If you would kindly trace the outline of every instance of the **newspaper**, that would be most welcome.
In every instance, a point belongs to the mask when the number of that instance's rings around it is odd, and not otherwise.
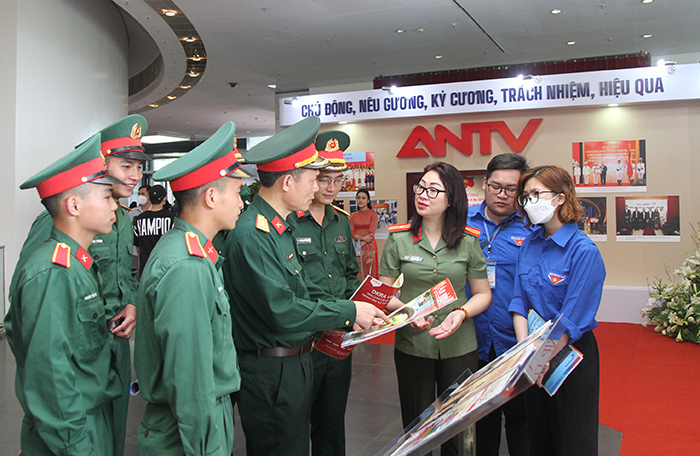
[[[341,346],[348,347],[359,344],[396,330],[407,325],[420,318],[424,317],[437,310],[457,300],[457,295],[448,278],[439,283],[415,298],[389,315],[390,324],[385,323],[368,329],[350,332],[346,334]]]

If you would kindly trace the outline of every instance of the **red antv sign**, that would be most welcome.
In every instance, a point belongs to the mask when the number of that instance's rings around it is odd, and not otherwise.
[[[504,121],[461,123],[461,138],[456,135],[442,125],[436,125],[434,138],[424,126],[416,126],[411,133],[397,155],[398,158],[414,157],[445,156],[447,142],[452,145],[465,155],[471,155],[473,151],[472,133],[479,132],[480,154],[491,154],[491,131],[498,131],[513,151],[517,153],[521,152],[528,143],[541,123],[543,118],[529,120],[519,137],[516,137]],[[425,149],[416,147],[420,141],[425,145]]]

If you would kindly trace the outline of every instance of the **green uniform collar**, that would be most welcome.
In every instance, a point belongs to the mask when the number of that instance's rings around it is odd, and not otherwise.
[[[51,231],[50,237],[54,240],[67,245],[70,249],[70,253],[72,257],[77,259],[78,252],[81,246],[72,238],[54,226],[52,226]],[[92,269],[97,270],[96,261],[90,261],[90,266],[88,270]],[[89,255],[87,252],[83,251],[85,255]]]

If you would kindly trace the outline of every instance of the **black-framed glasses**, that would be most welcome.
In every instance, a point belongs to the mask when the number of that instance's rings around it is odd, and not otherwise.
[[[501,192],[504,191],[507,197],[514,197],[516,193],[517,189],[516,187],[503,187],[498,185],[487,183],[487,188],[488,186],[489,193],[496,195],[500,195]]]
[[[446,190],[441,190],[434,187],[425,187],[419,184],[413,184],[413,192],[417,195],[421,195],[425,192],[428,198],[433,199],[437,198],[440,193],[446,193]]]
[[[343,175],[334,179],[328,177],[323,176],[316,178],[320,188],[327,188],[332,183],[337,187],[342,187],[346,179]]]
[[[549,193],[558,194],[561,192],[551,191],[532,191],[534,192],[524,193],[519,196],[518,200],[521,206],[525,207],[529,203],[534,204],[538,202],[541,194]]]

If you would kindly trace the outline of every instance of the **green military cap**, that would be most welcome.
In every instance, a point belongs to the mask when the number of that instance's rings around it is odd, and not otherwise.
[[[319,156],[314,142],[320,126],[320,119],[314,115],[296,123],[285,130],[263,141],[250,149],[246,154],[246,163],[258,165],[259,170],[269,172],[282,172],[300,168],[323,169],[329,162]]]
[[[318,134],[315,145],[321,157],[327,159],[329,163],[325,170],[332,171],[343,171],[348,168],[344,157],[344,153],[350,145],[350,138],[345,132],[337,130],[330,130]]]
[[[145,153],[145,149],[141,141],[142,136],[146,131],[148,127],[148,123],[144,117],[137,114],[133,114],[125,117],[107,127],[100,131],[102,138],[102,152],[105,157],[114,156],[144,161],[148,161],[153,159]]]
[[[20,185],[20,189],[37,188],[39,194],[42,199],[55,195],[88,182],[102,184],[123,184],[120,180],[108,175],[100,148],[101,135],[97,133],[68,154],[33,176]]]
[[[237,160],[234,150],[234,143],[235,123],[228,121],[207,140],[183,156],[156,172],[153,177],[155,181],[169,181],[173,191],[183,191],[204,185],[226,176],[245,178],[251,176],[243,170]]]

